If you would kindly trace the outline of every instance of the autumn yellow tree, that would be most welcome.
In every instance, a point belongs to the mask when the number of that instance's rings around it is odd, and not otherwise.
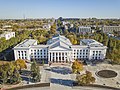
[[[83,70],[83,65],[80,61],[79,63],[78,60],[75,60],[72,65],[72,69],[73,73],[81,73],[79,72]]]
[[[91,72],[87,71],[86,72],[86,73],[82,75],[77,75],[76,78],[78,84],[81,85],[87,85],[95,83],[95,78],[93,77]]]
[[[20,59],[19,59],[15,61],[15,64],[19,71],[20,70],[21,72],[21,69],[26,69],[27,67],[26,62],[24,60]]]

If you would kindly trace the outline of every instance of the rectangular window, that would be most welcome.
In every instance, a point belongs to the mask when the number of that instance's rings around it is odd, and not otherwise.
[[[20,51],[17,52],[20,54]]]

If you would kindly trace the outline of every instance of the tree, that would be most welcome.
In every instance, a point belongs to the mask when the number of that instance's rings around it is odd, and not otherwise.
[[[7,82],[7,72],[2,69],[2,67],[0,67],[1,71],[0,69],[0,85],[1,83],[4,84]]]
[[[56,28],[57,30],[56,25],[56,23],[55,23],[51,26],[50,30],[51,34],[56,34]]]
[[[72,69],[73,73],[81,73],[79,72],[83,70],[83,64],[82,63],[77,61],[78,60],[75,60],[72,65]]]
[[[91,84],[95,82],[95,78],[93,77],[91,72],[87,71],[86,70],[86,74],[81,75],[77,75],[77,77],[76,78],[79,85],[87,85]]]
[[[21,79],[20,75],[17,69],[16,70],[15,68],[13,73],[15,73],[11,75],[9,81],[10,84],[17,83],[18,83],[22,80]]]
[[[1,66],[0,67],[0,83],[5,84],[7,83],[12,84],[19,83],[21,80],[21,78],[17,68],[15,64],[13,63],[15,62],[10,62],[5,64]]]
[[[27,67],[26,62],[24,60],[20,59],[19,59],[15,61],[15,64],[18,70],[20,70],[21,73],[21,69],[26,69]]]
[[[40,73],[40,69],[35,60],[34,59],[31,65],[31,73],[32,81],[35,82],[40,82],[41,77]]]

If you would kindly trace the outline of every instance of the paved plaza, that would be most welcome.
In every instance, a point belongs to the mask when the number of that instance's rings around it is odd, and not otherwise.
[[[95,87],[96,88],[90,87],[74,87],[73,89],[72,84],[75,79],[76,79],[76,75],[74,74],[72,74],[70,65],[51,65],[50,67],[48,66],[40,66],[41,80],[40,84],[41,83],[51,82],[50,83],[50,87],[39,87],[27,88],[23,90],[81,90],[79,89],[84,90],[102,90],[100,89],[105,90],[114,90],[112,89],[97,88]],[[98,64],[94,66],[84,66],[84,71],[81,72],[82,75],[86,70],[92,72],[93,76],[97,79],[96,80],[95,84],[106,86],[114,87],[119,88],[120,88],[120,65],[116,65],[104,64]],[[116,72],[117,74],[117,76],[113,78],[103,78],[96,75],[96,71],[97,72],[101,70],[112,70]],[[28,69],[30,68],[28,65]],[[19,89],[17,90],[21,90],[23,89]]]

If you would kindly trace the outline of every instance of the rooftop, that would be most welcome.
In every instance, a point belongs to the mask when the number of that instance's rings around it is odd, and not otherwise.
[[[37,40],[31,39],[27,39],[25,40],[16,46],[17,47],[28,47],[36,44],[34,43],[37,43]]]
[[[71,50],[70,46],[72,45],[69,39],[68,39],[64,36],[62,36],[58,34],[58,35],[53,36],[52,39],[50,39],[47,43],[47,45],[50,45],[50,49],[51,49],[58,46],[63,47],[67,49],[70,49]]]
[[[93,39],[83,39],[79,42],[81,42],[80,45],[84,45],[93,46],[103,46],[103,44],[98,42],[99,41],[97,41]]]

